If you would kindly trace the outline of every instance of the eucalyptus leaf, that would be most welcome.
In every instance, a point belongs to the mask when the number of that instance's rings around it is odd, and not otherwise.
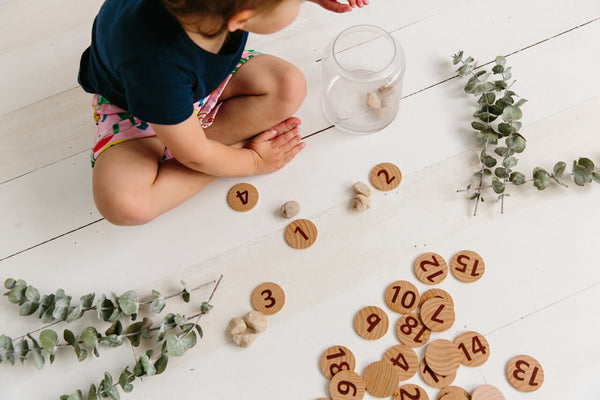
[[[13,353],[14,350],[11,338],[3,334],[1,335],[0,336],[0,361],[9,359],[7,357],[8,354]]]
[[[97,395],[97,390],[95,385],[93,384],[91,384],[89,389],[88,394],[87,400],[98,400]]]
[[[23,339],[17,343],[14,347],[14,353],[17,358],[23,363],[27,356],[30,350],[29,347],[27,340]],[[1,359],[1,354],[0,356]],[[1,353],[1,349],[0,352]]]
[[[168,357],[166,354],[162,354],[157,360],[154,364],[155,369],[157,375],[160,374],[165,371],[166,368],[168,363]]]
[[[578,164],[589,170],[590,172],[594,170],[595,167],[593,162],[588,158],[583,157],[578,159]]]
[[[182,344],[186,347],[186,351],[190,349],[195,346],[197,342],[197,338],[195,333],[194,331],[190,331],[190,332],[184,335],[183,336],[181,340]]]
[[[510,179],[509,177],[510,182],[511,182],[516,185],[521,185],[525,183],[526,179],[525,175],[523,173],[519,172],[514,172],[510,174]]]
[[[200,325],[196,324],[195,326],[199,336],[201,339],[203,336],[203,331]]]
[[[66,321],[68,323],[72,322],[82,317],[84,313],[81,303],[80,305],[70,311],[67,316]]]
[[[157,291],[153,290],[152,292],[155,297],[150,306],[150,311],[155,313],[159,313],[164,309],[165,305],[165,301],[162,295],[162,294]]]
[[[25,302],[19,306],[19,315],[22,316],[27,316],[31,315],[36,312],[39,307],[40,304],[37,302],[33,302],[27,301]]]
[[[600,183],[600,173],[594,172],[592,174],[592,180],[596,182],[596,183]]]
[[[499,167],[494,170],[495,175],[499,178],[508,178],[509,176],[508,172],[507,172],[506,168],[502,167]]]
[[[473,121],[471,125],[473,129],[480,131],[486,129],[487,127],[488,126],[480,122],[476,121]]]
[[[508,169],[514,167],[516,164],[517,166],[518,161],[516,158],[511,156],[512,157],[508,157],[503,160],[503,166]]]
[[[57,320],[66,320],[69,310],[71,300],[71,296],[67,296],[65,295],[59,296],[58,291],[56,297],[54,306],[54,310],[52,314],[53,318]],[[63,289],[59,289],[60,292]]]
[[[97,341],[98,337],[100,336],[94,327],[90,326],[83,330],[80,336],[80,340],[82,340],[85,345],[89,348],[95,348]]]
[[[494,192],[498,194],[502,194],[505,190],[505,185],[496,177],[495,176],[492,180],[492,185]]]
[[[41,353],[41,348],[38,346],[34,345],[34,347],[32,350],[32,355],[34,363],[37,369],[42,369],[45,363],[45,359]]]
[[[507,138],[505,142],[509,149],[515,151],[513,152],[519,153],[523,152],[526,146],[526,142],[525,140],[521,135],[517,134],[513,134]]]
[[[561,178],[563,175],[567,164],[564,162],[561,161],[556,163],[553,169],[553,173],[556,178]]]
[[[490,168],[494,167],[497,163],[497,161],[494,157],[490,156],[485,156],[483,161],[486,167]]]
[[[56,351],[56,345],[58,341],[58,336],[55,331],[50,329],[46,329],[41,332],[39,337],[41,345],[49,354],[53,355]]]
[[[179,282],[183,285],[184,289],[182,292],[182,298],[187,304],[190,300],[190,295],[191,291],[189,287],[186,283],[186,282],[182,280]]]
[[[43,295],[40,305],[39,311],[39,316],[44,323],[49,323],[55,321],[55,320],[52,314],[54,310],[55,294]]]
[[[147,355],[143,354],[140,357],[140,361],[144,369],[145,374],[149,376],[155,375],[156,373],[156,369],[150,360]]]
[[[32,286],[28,286],[25,292],[25,296],[28,301],[33,302],[39,302],[40,298],[40,294],[38,290]]]
[[[91,308],[93,304],[95,296],[94,292],[89,294],[85,295],[80,298],[80,304],[82,308]]]
[[[169,334],[166,338],[166,348],[169,355],[178,356],[182,356],[186,350],[186,346],[182,342],[177,336],[173,334]]]
[[[105,332],[105,335],[119,335],[123,332],[123,328],[122,324],[120,320],[116,320]]]
[[[100,344],[109,347],[116,347],[120,346],[123,342],[123,336],[121,336],[114,334],[112,334],[107,336],[98,338],[98,343]]]
[[[4,294],[8,296],[8,300],[12,303],[15,304],[22,304],[25,300],[25,292],[27,288],[26,286],[22,285],[16,284],[10,291]]]
[[[127,338],[134,347],[135,347],[139,346],[141,337],[141,333],[143,326],[144,328],[143,322],[137,322],[128,326],[125,332],[127,336]]]
[[[7,278],[4,283],[4,287],[7,289],[12,289],[16,285],[16,281],[12,278]]]
[[[550,175],[548,172],[541,168],[534,168],[533,174],[534,180],[534,186],[539,190],[543,190],[549,185],[551,181],[550,179]]]
[[[128,316],[133,314],[137,314],[139,306],[139,297],[137,293],[133,291],[127,291],[118,298],[118,303],[123,313]]]
[[[579,186],[584,186],[584,184],[592,181],[593,176],[591,171],[587,168],[579,163],[574,162],[573,167],[573,174],[574,182]]]

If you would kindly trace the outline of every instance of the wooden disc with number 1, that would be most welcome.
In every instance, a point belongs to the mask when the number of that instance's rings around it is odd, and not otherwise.
[[[317,238],[317,229],[314,223],[305,219],[300,219],[291,222],[286,228],[285,235],[286,242],[292,247],[296,249],[305,249],[313,245]]]
[[[395,165],[391,163],[381,163],[373,168],[370,174],[370,180],[374,187],[380,190],[385,191],[389,191],[394,189],[399,186],[402,179],[402,175],[400,169]]]
[[[280,311],[283,307],[285,303],[285,293],[281,287],[275,283],[271,282],[265,282],[256,287],[252,293],[251,298],[251,302],[254,309],[266,315],[272,315]]]
[[[257,203],[259,198],[259,194],[257,190],[253,185],[246,183],[241,183],[232,187],[229,191],[227,197],[227,201],[231,208],[236,211],[245,212],[250,210],[255,207]]]

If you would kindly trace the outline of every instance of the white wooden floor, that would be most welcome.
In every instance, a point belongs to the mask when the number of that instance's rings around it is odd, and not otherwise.
[[[153,287],[167,294],[178,290],[180,278],[194,285],[225,275],[214,299],[215,309],[202,323],[206,337],[181,359],[171,358],[165,374],[145,379],[124,399],[315,399],[329,394],[318,364],[321,351],[334,344],[346,345],[356,354],[358,373],[398,342],[392,329],[379,341],[367,342],[356,335],[351,324],[356,311],[369,304],[386,308],[382,295],[389,282],[408,279],[425,291],[412,272],[413,259],[425,251],[436,251],[448,260],[460,249],[474,249],[484,257],[487,267],[485,277],[475,284],[463,284],[450,276],[440,286],[455,298],[457,319],[451,330],[432,337],[451,339],[464,330],[476,330],[487,336],[492,354],[488,362],[480,368],[461,367],[454,383],[470,391],[483,382],[498,386],[509,399],[600,399],[600,314],[600,271],[597,254],[600,247],[600,185],[553,187],[542,194],[530,186],[512,189],[503,216],[494,202],[481,204],[478,217],[471,217],[472,204],[455,190],[466,186],[477,166],[478,147],[470,128],[473,100],[464,94],[449,57],[460,48],[485,64],[505,54],[517,80],[514,90],[527,99],[523,132],[529,144],[518,165],[524,171],[586,156],[600,163],[600,2],[596,0],[426,0],[420,1],[372,0],[370,6],[346,15],[333,15],[307,3],[295,24],[275,35],[251,38],[251,47],[286,58],[302,68],[308,81],[309,95],[299,112],[305,137],[328,126],[320,110],[320,62],[326,44],[343,28],[360,23],[376,24],[390,31],[404,46],[408,64],[400,113],[394,123],[378,134],[354,137],[331,129],[306,139],[307,147],[292,164],[275,174],[244,179],[220,179],[183,206],[142,227],[119,229],[100,217],[92,201],[89,149],[94,127],[90,117],[90,97],[75,84],[79,55],[88,43],[91,23],[101,0],[0,0],[0,279],[21,278],[48,294],[62,287],[76,298],[88,292],[121,293],[130,289],[149,295]],[[99,382],[106,369],[114,375],[135,360],[126,346],[102,351],[102,357],[78,363],[70,350],[58,356],[55,364],[38,371],[31,362],[13,367],[0,364],[0,400],[52,399]],[[224,332],[228,320],[250,310],[250,291],[264,280],[277,282],[287,291],[287,306],[269,320],[269,328],[249,350],[232,346]],[[379,162],[394,162],[405,176],[398,190],[374,193],[372,209],[359,215],[349,210],[352,183],[367,180],[370,169]],[[312,220],[320,230],[316,244],[306,251],[293,250],[285,244],[282,233],[288,221],[276,215],[280,205],[293,198],[303,207],[300,217]],[[512,389],[504,372],[507,361],[517,354],[530,354],[544,365],[545,381],[540,391],[527,394]],[[229,188],[242,180],[255,184],[261,195],[258,206],[249,213],[235,213],[224,201]],[[38,320],[18,317],[17,309],[5,299],[0,302],[0,332],[15,337],[41,326]],[[164,312],[195,312],[173,300]],[[211,293],[209,288],[193,295],[197,305]],[[427,387],[418,376],[409,381]],[[399,317],[388,310],[392,324]],[[439,390],[427,388],[431,399]]]

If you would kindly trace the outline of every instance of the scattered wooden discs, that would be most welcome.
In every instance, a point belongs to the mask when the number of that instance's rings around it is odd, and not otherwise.
[[[376,361],[367,366],[367,367],[362,375],[365,383],[366,391],[373,396],[381,398],[392,396],[394,392],[398,387],[400,380],[399,375],[394,367],[390,364],[384,361]]]
[[[363,338],[370,340],[376,340],[384,336],[388,329],[389,325],[389,320],[387,314],[381,308],[374,306],[367,306],[357,312],[354,321],[354,325],[357,332]]]
[[[482,385],[478,387],[473,391],[471,396],[471,400],[506,400],[504,395],[499,389],[494,386],[485,384],[487,385]]]
[[[451,270],[454,276],[459,280],[463,282],[470,283],[477,281],[482,277],[485,271],[485,264],[482,257],[474,251],[465,250],[456,254],[451,261]]]
[[[456,399],[457,400],[470,400],[471,398],[470,394],[464,389],[460,387],[456,386],[448,386],[442,389],[441,389],[437,396],[437,400],[441,400],[445,398],[444,396],[451,395],[456,396]],[[446,400],[456,400],[451,398],[446,398]]]
[[[488,359],[490,355],[490,350],[488,342],[483,335],[473,331],[467,331],[469,332],[464,332],[455,338],[454,343],[461,352],[462,360],[462,364],[472,367],[482,366]]]
[[[443,339],[439,339],[428,344],[425,353],[425,359],[427,364],[436,374],[444,376],[449,375],[456,372],[461,364],[462,356],[460,351],[454,343],[448,340]]]
[[[415,313],[403,315],[396,324],[395,329],[397,337],[401,342],[410,347],[419,347],[427,343],[431,335],[431,330],[424,325],[419,314]]]
[[[429,400],[429,397],[424,389],[417,385],[413,384],[405,384],[397,389],[393,396],[393,400]]]
[[[520,355],[512,358],[508,363],[506,369],[507,378],[513,387],[523,392],[531,392],[537,390],[542,386],[544,379],[544,372],[540,363],[533,357],[525,355]]]
[[[341,371],[333,377],[330,383],[329,389],[332,400],[360,400],[364,397],[365,391],[365,384],[362,378],[356,373],[352,371]]]
[[[285,231],[285,238],[287,243],[292,247],[296,249],[305,249],[313,245],[317,238],[317,228],[311,221],[304,219],[299,219],[291,222],[287,227]]]
[[[400,169],[395,165],[391,163],[381,163],[374,167],[371,171],[370,176],[370,180],[373,186],[378,189],[384,191],[389,191],[394,189],[399,186],[402,179],[402,175]]]
[[[417,258],[414,264],[414,270],[417,277],[420,281],[426,284],[433,285],[441,283],[445,279],[448,274],[448,266],[445,260],[439,254],[430,252],[423,254]]]
[[[420,296],[417,288],[412,283],[402,280],[401,281],[397,281],[389,285],[385,293],[385,300],[390,309],[396,312],[404,314],[411,313],[419,304],[419,300]]]
[[[345,370],[354,371],[356,362],[355,357],[349,349],[343,346],[332,346],[325,350],[321,356],[320,365],[322,372],[329,380],[339,372]]]
[[[415,351],[410,347],[404,344],[396,345],[388,349],[384,355],[384,360],[396,368],[401,381],[408,380],[416,374],[419,366],[419,358]]]
[[[453,324],[455,320],[455,314],[453,304],[442,298],[435,297],[424,302],[421,308],[421,317],[423,322],[431,331],[440,332],[448,330]]]
[[[227,201],[231,208],[236,211],[245,212],[251,210],[257,203],[259,198],[259,194],[257,190],[253,185],[246,183],[241,183],[232,187],[229,191],[227,197]]]
[[[454,380],[457,374],[455,373],[445,376],[440,375],[435,373],[427,364],[424,358],[419,365],[419,371],[422,378],[427,384],[435,388],[443,388],[450,385]]]
[[[285,303],[285,293],[281,287],[275,283],[271,282],[265,282],[256,287],[252,293],[251,298],[251,302],[254,309],[266,315],[272,315],[280,311],[283,307]]]
[[[420,306],[422,306],[424,302],[432,298],[437,297],[442,298],[446,300],[453,305],[454,305],[453,299],[449,293],[441,289],[437,288],[433,288],[421,294],[419,307]]]

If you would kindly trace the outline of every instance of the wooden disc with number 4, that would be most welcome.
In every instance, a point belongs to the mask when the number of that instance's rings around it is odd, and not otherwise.
[[[454,276],[459,280],[463,282],[470,283],[477,281],[482,277],[485,271],[485,264],[482,257],[473,251],[465,250],[456,254],[451,261],[451,270]]]
[[[231,208],[236,211],[245,212],[251,210],[257,203],[259,198],[259,194],[257,190],[253,185],[246,183],[241,183],[232,187],[229,191],[227,197],[227,201]]]
[[[512,386],[523,392],[531,392],[537,390],[542,386],[544,379],[544,372],[542,366],[537,360],[530,356],[524,355],[521,355],[514,357],[508,362],[506,370],[507,377]]]
[[[477,332],[472,331],[468,331],[462,333],[454,339],[454,343],[462,353],[462,364],[472,367],[482,366],[488,359],[490,355],[490,350],[489,345],[485,337]]]
[[[355,357],[349,349],[343,346],[332,346],[325,350],[321,356],[320,365],[322,372],[329,380],[339,372],[345,370],[354,371],[356,362]]]
[[[362,378],[356,373],[352,371],[341,371],[332,378],[330,382],[329,389],[332,400],[360,400],[364,397],[365,391],[365,384]]]
[[[378,189],[384,191],[389,191],[394,189],[399,186],[402,179],[402,175],[400,169],[395,165],[391,163],[381,163],[373,168],[370,174],[370,180],[373,186]]]
[[[420,281],[426,284],[431,285],[439,284],[445,279],[448,274],[448,267],[446,262],[443,257],[436,253],[429,252],[423,254],[417,258],[414,264],[414,270],[417,277]]]
[[[415,351],[410,347],[404,344],[396,345],[388,349],[385,353],[383,360],[395,367],[399,375],[401,381],[407,380],[413,377],[417,372],[419,364],[419,358]]]
[[[296,249],[305,249],[313,245],[317,238],[317,229],[314,223],[305,219],[300,219],[291,222],[286,228],[285,235],[286,242],[292,247]]]
[[[271,282],[264,282],[253,290],[251,297],[251,302],[254,309],[266,315],[272,315],[280,311],[283,307],[285,303],[285,293],[281,287],[275,283]]]

